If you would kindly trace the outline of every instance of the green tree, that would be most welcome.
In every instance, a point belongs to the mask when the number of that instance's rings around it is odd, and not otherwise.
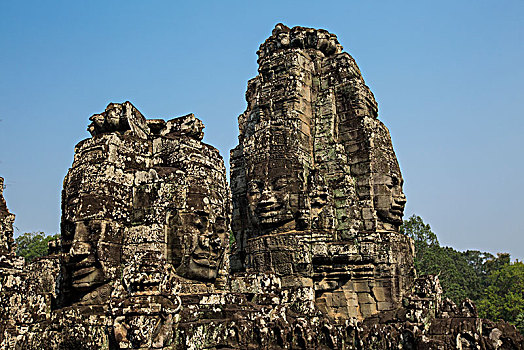
[[[482,317],[493,319],[502,319],[515,324],[523,329],[524,323],[524,263],[519,261],[512,263],[508,261],[509,255],[504,255],[500,254],[498,259],[507,262],[499,268],[492,270],[488,277],[488,285],[478,303],[479,308],[479,312]],[[492,264],[496,266],[497,262],[495,260]],[[502,263],[499,260],[498,264]]]
[[[488,275],[495,272],[500,270],[506,265],[510,264],[511,259],[510,258],[510,254],[506,253],[498,253],[496,259],[493,255],[491,259],[490,259],[485,262],[485,270],[487,275]]]
[[[457,251],[450,247],[441,247],[436,234],[431,229],[430,225],[423,222],[420,216],[413,215],[407,221],[406,219],[401,227],[401,232],[414,239],[415,247],[415,267],[419,275],[430,274],[438,275],[443,289],[443,296],[449,298],[455,302],[460,304],[466,297],[476,301],[480,296],[483,288],[482,280],[476,272],[474,266],[468,262],[479,258],[483,253],[479,253],[477,257],[474,253],[467,254]]]
[[[488,272],[488,267],[487,262],[495,259],[494,255],[490,253],[478,251],[479,250],[468,250],[462,253],[468,264],[472,266],[478,275],[487,276]]]
[[[515,323],[516,327],[520,332],[520,333],[524,335],[524,313],[520,313],[516,318]]]
[[[15,241],[17,246],[16,250],[16,254],[25,258],[29,262],[39,257],[47,255],[48,251],[48,242],[55,239],[59,238],[59,234],[51,236],[46,235],[42,232],[32,232],[30,233],[25,233],[16,238]]]
[[[432,232],[429,224],[425,224],[420,216],[413,215],[401,225],[401,232],[413,238],[416,251],[414,262],[419,275],[428,274],[438,274],[443,290],[443,296],[448,297],[457,303],[462,302],[465,298],[469,298],[476,302],[480,316],[495,320],[501,319],[513,323],[524,335],[524,264],[520,262],[511,263],[510,255],[506,253],[499,253],[496,257],[489,253],[472,250],[461,252],[449,247],[441,247],[436,234]]]
[[[407,235],[413,239],[416,244],[429,246],[430,245],[439,245],[438,239],[435,233],[433,233],[429,224],[425,224],[420,216],[412,215],[409,219],[404,221],[400,228],[400,232]]]

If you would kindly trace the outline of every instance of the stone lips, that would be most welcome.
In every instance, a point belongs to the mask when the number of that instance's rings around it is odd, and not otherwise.
[[[63,182],[61,240],[50,244],[50,255],[28,264],[13,254],[11,215],[0,192],[0,349],[257,349],[386,349],[393,348],[446,349],[456,348],[523,349],[524,340],[511,325],[481,320],[470,300],[458,306],[442,298],[438,276],[416,277],[413,265],[414,248],[411,240],[398,232],[405,202],[400,171],[387,128],[378,120],[378,107],[353,58],[343,51],[335,36],[323,30],[278,24],[259,50],[259,75],[249,81],[246,96],[248,107],[239,118],[239,145],[231,151],[231,193],[227,183],[223,160],[216,149],[201,142],[204,125],[192,114],[169,120],[147,119],[129,102],[110,104],[105,111],[90,118],[89,130],[92,137],[76,145],[74,162]]]

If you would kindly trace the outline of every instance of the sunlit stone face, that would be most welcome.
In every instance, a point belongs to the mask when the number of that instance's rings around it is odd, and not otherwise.
[[[399,171],[397,172],[394,171],[389,174],[380,175],[375,178],[374,189],[374,203],[377,215],[380,219],[387,223],[398,225],[402,224],[402,221],[406,199],[402,189],[403,181]]]
[[[68,222],[64,223],[62,231],[62,238],[64,241],[64,246],[68,248],[66,258],[66,269],[70,285],[69,287],[75,294],[83,299],[91,293],[114,277],[119,267],[121,258],[121,252],[120,245],[116,244],[110,242],[111,238],[115,238],[119,235],[109,223],[102,220],[85,220],[74,223]]]
[[[194,280],[211,281],[217,278],[218,271],[225,257],[225,253],[227,240],[227,225],[225,217],[216,215],[210,211],[199,210],[192,212],[175,212],[172,217],[168,219],[169,231],[168,230],[171,260],[178,274],[183,277]]]
[[[370,134],[373,144],[371,162],[369,172],[369,178],[372,186],[373,192],[372,196],[373,204],[377,218],[377,229],[384,231],[397,231],[402,222],[406,198],[402,189],[403,181],[398,161],[396,157],[388,130],[380,121],[374,120],[367,120],[367,129],[366,133]]]
[[[175,268],[177,274],[188,279],[208,282],[212,282],[217,278],[226,258],[226,250],[228,242],[228,229],[229,221],[228,217],[229,205],[219,189],[195,178],[185,194],[184,206],[173,210],[168,213],[166,223],[167,230],[168,260]]]
[[[302,218],[305,211],[304,198],[304,189],[305,185],[303,173],[299,172],[299,167],[292,161],[288,159],[278,159],[276,160],[269,160],[253,164],[249,169],[247,176],[247,191],[248,213],[253,226],[260,229],[262,233],[267,233],[268,231],[280,228],[295,229],[298,223]]]

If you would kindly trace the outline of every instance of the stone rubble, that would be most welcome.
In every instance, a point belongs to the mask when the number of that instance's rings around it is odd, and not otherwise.
[[[378,107],[353,58],[344,52],[335,35],[322,30],[278,24],[258,52],[259,75],[248,82],[246,111],[239,116],[239,144],[231,152],[231,191],[222,158],[216,149],[202,142],[204,124],[192,114],[169,120],[147,119],[129,102],[110,104],[104,112],[91,117],[88,129],[92,136],[76,145],[73,165],[65,177],[62,198],[61,239],[50,243],[48,255],[29,264],[14,254],[13,235],[14,215],[9,213],[2,192],[4,179],[0,180],[0,349],[498,349],[524,349],[524,339],[512,325],[479,319],[474,304],[467,299],[460,307],[442,297],[438,276],[417,276],[413,265],[414,243],[399,231],[406,199],[402,191],[403,180],[387,128],[378,120]]]

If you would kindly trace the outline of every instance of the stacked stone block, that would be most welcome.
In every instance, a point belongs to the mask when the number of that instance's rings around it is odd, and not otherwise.
[[[231,179],[233,199],[233,229],[237,245],[231,260],[234,271],[271,272],[287,277],[290,285],[310,285],[314,290],[316,300],[326,314],[341,322],[352,317],[362,319],[379,312],[396,308],[409,289],[414,276],[412,247],[409,239],[398,233],[405,201],[402,191],[402,178],[387,129],[377,120],[378,108],[372,93],[366,85],[356,64],[349,54],[343,52],[335,36],[324,31],[300,27],[290,28],[279,23],[258,52],[259,75],[248,83],[246,95],[248,107],[239,118],[239,144],[231,153]],[[304,252],[304,259],[297,252]]]

